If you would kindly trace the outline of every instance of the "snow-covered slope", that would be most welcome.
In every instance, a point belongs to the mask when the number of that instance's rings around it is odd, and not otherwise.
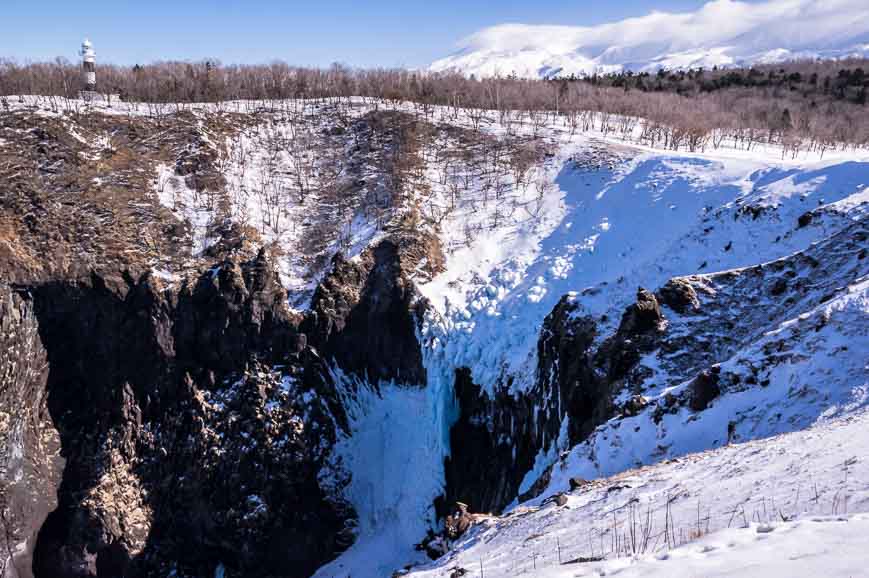
[[[522,210],[513,215],[515,230],[486,231],[447,257],[448,270],[420,288],[441,314],[435,325],[445,333],[433,345],[452,367],[468,365],[477,384],[490,389],[510,376],[514,391],[528,389],[535,378],[537,339],[544,319],[564,294],[575,293],[587,313],[607,316],[608,330],[615,330],[621,310],[632,301],[638,286],[656,289],[672,277],[707,271],[722,271],[785,257],[839,230],[864,212],[869,163],[828,161],[780,166],[773,157],[731,158],[725,155],[676,155],[639,151],[578,136],[539,172],[556,186],[540,192],[541,206],[534,219]],[[820,215],[806,227],[799,227],[799,216],[812,211]],[[832,210],[841,204],[850,210]]]
[[[379,576],[385,568],[417,560],[395,535],[414,527],[418,533],[429,515],[426,499],[436,498],[442,474],[436,460],[450,451],[442,437],[455,416],[436,392],[450,392],[456,371],[463,367],[485,395],[523,396],[534,390],[539,362],[538,342],[545,319],[564,295],[572,295],[584,313],[599,319],[601,339],[615,331],[622,310],[635,299],[637,285],[655,289],[674,277],[685,276],[700,296],[698,314],[665,311],[669,330],[664,344],[639,363],[648,378],[623,392],[618,405],[641,391],[646,408],[631,417],[620,415],[596,429],[587,442],[570,449],[566,436],[552,433],[519,491],[523,492],[553,465],[548,482],[531,506],[567,488],[569,477],[596,478],[723,445],[730,442],[767,438],[861,411],[867,402],[867,280],[869,265],[864,253],[869,167],[863,152],[784,160],[775,149],[748,152],[729,149],[700,154],[670,153],[626,146],[597,134],[573,135],[556,122],[541,129],[550,151],[519,183],[510,177],[501,203],[488,196],[480,181],[453,166],[462,191],[442,220],[438,231],[446,256],[445,271],[418,286],[432,306],[421,334],[431,407],[421,410],[403,395],[386,393],[361,412],[355,427],[370,442],[349,451],[384,460],[364,463],[356,473],[360,486],[387,498],[389,515],[366,526],[370,538],[321,571],[321,575]],[[730,381],[705,411],[690,410],[684,403],[696,373],[718,363]],[[449,180],[441,185],[433,162],[430,179],[433,195],[426,206],[450,205]],[[392,484],[411,471],[421,472],[411,484],[424,493],[412,494]],[[602,517],[609,505],[604,499],[590,504],[588,516]],[[508,446],[520,443],[509,430],[491,432]],[[536,399],[538,416],[546,405],[562,403],[554,398]],[[506,129],[493,119],[486,130],[500,136]],[[531,539],[540,530],[524,527],[521,540]],[[442,560],[436,567],[445,576],[452,563]],[[405,403],[414,410],[396,413],[394,408]],[[785,278],[783,292],[773,288]]]
[[[869,6],[861,0],[770,0],[760,3],[749,3],[732,0],[712,0],[694,13],[653,12],[649,15],[592,27],[505,24],[485,29],[466,39],[458,52],[434,63],[431,68],[436,71],[455,69],[467,74],[486,76],[514,74],[528,78],[627,70],[724,66],[757,62],[771,62],[797,58],[832,57],[869,54]]]
[[[747,526],[717,531],[694,542],[667,552],[635,558],[624,558],[579,569],[574,565],[543,571],[539,575],[546,578],[586,576],[600,576],[616,574],[623,577],[693,578],[700,576],[711,578],[758,576],[796,578],[852,578],[861,574],[869,563],[869,555],[857,536],[869,530],[869,517],[865,513],[849,516],[813,516],[790,522],[767,524],[752,523]]]
[[[568,494],[562,507],[551,501],[541,507],[519,508],[506,516],[482,521],[445,557],[410,574],[421,578],[446,577],[456,568],[465,568],[468,576],[492,578],[522,575],[549,577],[580,576],[860,576],[869,558],[861,546],[867,522],[865,514],[847,518],[850,514],[869,510],[869,464],[866,460],[869,414],[863,412],[806,430],[769,439],[730,446],[593,481]]]

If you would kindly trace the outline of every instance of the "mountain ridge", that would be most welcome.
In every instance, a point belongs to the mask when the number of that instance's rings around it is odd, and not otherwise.
[[[681,13],[653,12],[644,16],[593,26],[503,24],[483,29],[462,41],[458,51],[431,64],[430,70],[437,72],[456,71],[483,77],[515,75],[526,79],[627,71],[639,72],[666,69],[737,66],[799,59],[862,57],[869,55],[869,8],[855,0],[824,2],[817,0],[772,0],[759,4],[750,4],[733,0],[712,0],[695,12]]]

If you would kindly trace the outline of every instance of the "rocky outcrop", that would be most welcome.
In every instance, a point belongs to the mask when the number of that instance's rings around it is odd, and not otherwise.
[[[307,344],[305,336],[297,330],[299,318],[288,310],[285,290],[281,286],[264,251],[260,250],[256,258],[248,263],[228,259],[201,276],[193,283],[185,284],[179,292],[176,318],[172,337],[178,360],[186,371],[223,373],[241,368],[252,355],[265,363],[280,361],[285,354],[301,352]]]
[[[689,407],[694,411],[704,411],[714,399],[720,395],[721,391],[719,383],[720,367],[715,365],[710,370],[704,371],[697,375],[692,381],[689,387]]]
[[[38,325],[32,304],[27,295],[21,296],[5,285],[0,285],[0,576],[7,578],[31,578],[32,557],[39,529],[48,515],[57,506],[57,490],[60,484],[63,461],[60,455],[60,438],[48,412],[46,385],[48,374],[46,352],[39,335]]]
[[[630,411],[641,403],[641,397],[622,408],[614,406],[614,395],[638,376],[631,375],[642,355],[654,348],[662,336],[666,325],[659,303],[653,293],[640,288],[635,303],[626,308],[616,333],[600,342],[598,335],[598,321],[583,311],[580,301],[574,296],[564,296],[544,321],[538,342],[538,367],[534,387],[525,392],[511,392],[508,384],[499,384],[492,393],[474,383],[469,370],[462,368],[456,372],[455,389],[461,415],[451,430],[451,455],[446,461],[446,502],[460,501],[468,503],[475,511],[499,511],[522,492],[521,499],[532,498],[544,489],[545,483],[536,483],[526,489],[521,488],[522,481],[541,451],[552,451],[565,431],[568,436],[560,441],[571,446],[581,442],[599,425],[620,411]]]
[[[265,250],[247,261],[240,250],[203,273],[180,282],[108,267],[77,277],[20,274],[22,297],[9,293],[3,314],[5,352],[15,352],[15,362],[4,360],[2,412],[5,438],[0,439],[0,456],[9,456],[2,481],[8,576],[29,576],[31,565],[35,576],[212,576],[219,562],[227,576],[307,576],[354,541],[355,513],[341,495],[348,474],[330,463],[331,449],[348,422],[328,365],[335,363],[365,379],[388,379],[418,387],[426,381],[416,334],[418,314],[423,305],[409,277],[422,260],[439,267],[437,246],[395,236],[351,261],[340,256],[315,295],[313,313],[305,319],[291,311]],[[39,483],[17,484],[21,468],[39,469]],[[19,416],[12,410],[20,400],[27,400],[28,412]],[[18,459],[22,432],[26,462]]]
[[[579,302],[573,296],[564,296],[545,320],[538,343],[538,387],[543,391],[550,390],[556,392],[560,410],[558,420],[550,427],[560,427],[562,417],[570,416],[567,432],[572,443],[587,434],[591,428],[608,414],[610,402],[605,381],[600,378],[599,372],[595,366],[594,345],[598,332],[597,321],[584,312]],[[559,431],[552,429],[551,434]],[[550,440],[556,439],[550,435]]]
[[[301,328],[315,348],[342,368],[374,383],[380,380],[390,380],[409,385],[422,385],[426,379],[422,361],[422,355],[416,334],[424,303],[407,273],[414,265],[403,262],[404,246],[388,238],[366,252],[358,260],[350,261],[339,254],[334,258],[331,272],[317,288],[312,303],[312,311]]]
[[[651,351],[658,345],[666,328],[666,323],[657,299],[654,294],[642,288],[638,288],[636,302],[626,308],[615,334],[603,342],[596,356],[596,363],[604,372],[608,381],[618,387],[640,381],[643,376],[635,376],[630,373],[637,365],[642,355]]]
[[[666,381],[657,384],[674,387],[698,377],[694,384],[707,393],[690,396],[694,401],[683,405],[700,407],[716,396],[712,380],[716,366],[785,321],[796,318],[832,297],[844,287],[847,280],[857,279],[866,274],[865,253],[869,232],[865,218],[850,223],[837,233],[805,249],[777,260],[749,267],[708,274],[675,278],[667,282],[656,294],[673,314],[669,314],[667,334],[658,342],[657,371]],[[766,361],[746,360],[751,381],[763,382],[762,374],[779,361],[779,356],[774,353]],[[739,384],[735,376],[720,375],[716,383],[721,392],[752,385],[748,383]]]
[[[683,314],[699,310],[700,305],[697,293],[693,286],[684,278],[675,278],[670,280],[657,291],[657,299],[663,304],[669,307],[678,313]]]
[[[461,502],[455,502],[444,517],[443,531],[436,533],[430,529],[427,538],[417,545],[417,550],[424,551],[434,561],[448,552],[452,543],[468,532],[472,526],[486,516],[470,512],[468,505]]]
[[[452,512],[445,518],[445,531],[448,538],[454,540],[465,534],[475,521],[475,516],[469,512],[467,505],[458,501],[454,506]]]

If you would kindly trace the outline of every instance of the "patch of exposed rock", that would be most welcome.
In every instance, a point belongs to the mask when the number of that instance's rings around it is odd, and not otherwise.
[[[416,335],[425,305],[408,273],[414,270],[415,261],[427,253],[417,254],[415,244],[390,238],[365,251],[358,260],[347,260],[339,253],[333,260],[332,270],[318,287],[313,298],[311,312],[301,327],[313,346],[343,369],[375,382],[379,380],[390,380],[409,385],[423,385],[426,380],[421,351]]]

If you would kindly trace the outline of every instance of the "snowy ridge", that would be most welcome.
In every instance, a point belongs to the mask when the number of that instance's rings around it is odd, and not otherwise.
[[[432,64],[433,71],[455,70],[479,76],[515,75],[530,78],[577,75],[609,72],[742,65],[752,63],[766,63],[799,58],[862,56],[869,54],[869,8],[859,0],[824,1],[820,0],[770,0],[760,3],[749,3],[732,0],[713,0],[691,13],[654,12],[649,15],[591,27],[545,26],[506,24],[485,29],[466,39],[458,52]]]

